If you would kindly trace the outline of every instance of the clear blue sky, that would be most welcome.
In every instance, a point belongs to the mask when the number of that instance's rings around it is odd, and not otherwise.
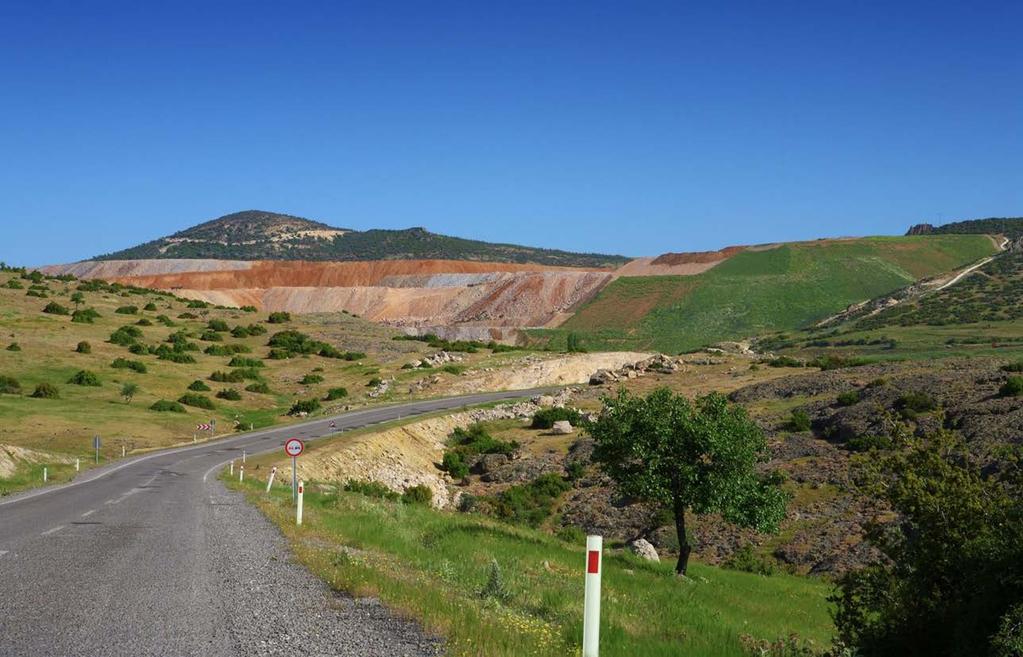
[[[828,235],[901,233],[912,222],[1023,214],[1023,57],[1019,45],[1021,2],[707,2],[357,2],[6,2],[0,3],[0,259],[25,265],[69,261],[126,247],[232,211],[255,208],[286,212],[354,228],[426,226],[433,231],[490,240],[636,255]]]

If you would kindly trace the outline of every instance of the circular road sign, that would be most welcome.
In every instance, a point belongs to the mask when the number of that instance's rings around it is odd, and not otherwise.
[[[285,443],[284,447],[287,454],[292,457],[297,457],[304,451],[304,444],[299,438],[290,438]]]

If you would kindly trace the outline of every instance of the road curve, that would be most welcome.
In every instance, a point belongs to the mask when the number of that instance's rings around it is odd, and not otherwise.
[[[434,655],[438,647],[411,624],[371,605],[334,596],[308,573],[288,561],[283,540],[255,510],[242,503],[239,495],[226,492],[215,476],[220,466],[243,455],[281,449],[284,441],[293,436],[309,440],[402,417],[537,394],[550,388],[477,394],[373,408],[127,459],[89,472],[70,484],[32,491],[0,502],[0,655],[100,655],[141,657],[147,655]]]

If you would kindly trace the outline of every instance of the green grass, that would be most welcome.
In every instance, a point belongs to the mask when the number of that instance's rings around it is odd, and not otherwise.
[[[848,305],[893,291],[923,277],[937,274],[988,256],[996,250],[991,239],[983,235],[945,235],[908,237],[882,237],[787,244],[767,250],[743,252],[696,276],[623,277],[615,280],[557,330],[530,332],[536,341],[563,348],[569,332],[581,333],[586,349],[653,349],[674,353],[723,340],[738,339],[762,333],[801,327],[845,309]]]
[[[305,525],[296,529],[288,490],[281,487],[267,500],[258,481],[239,484],[232,480],[228,485],[242,488],[289,536],[299,559],[333,587],[360,595],[373,595],[446,637],[451,656],[577,655],[580,643],[584,553],[581,545],[568,544],[541,532],[506,525],[479,516],[440,511],[369,498],[353,493],[306,493]],[[668,656],[715,657],[747,655],[740,642],[741,635],[773,640],[795,633],[819,646],[829,643],[833,631],[826,600],[830,587],[822,581],[782,574],[766,577],[693,564],[689,580],[676,579],[670,563],[652,564],[606,550],[603,576],[601,654],[607,656]],[[498,561],[509,596],[504,601],[480,596],[493,560]]]

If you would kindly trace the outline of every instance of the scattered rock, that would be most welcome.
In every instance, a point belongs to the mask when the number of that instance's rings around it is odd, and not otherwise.
[[[574,429],[569,420],[554,421],[551,432],[556,435],[568,435],[574,433]]]
[[[629,543],[628,546],[632,552],[644,560],[658,562],[660,561],[659,555],[653,545],[645,539],[640,538]]]

